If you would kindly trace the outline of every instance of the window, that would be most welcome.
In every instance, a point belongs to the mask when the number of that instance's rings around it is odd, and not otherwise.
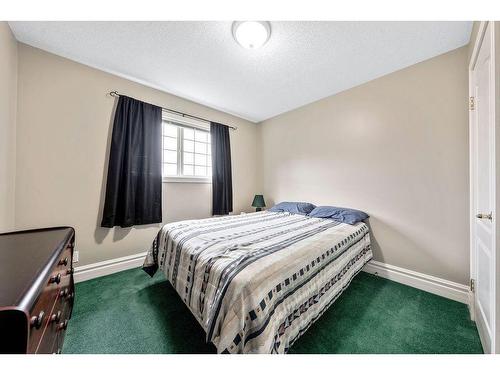
[[[203,129],[189,124],[190,123],[183,118],[181,123],[179,119],[174,119],[170,116],[163,119],[163,140],[162,144],[163,152],[163,176],[164,180],[174,182],[210,182],[212,170],[211,165],[211,155],[210,134],[208,129],[203,122]]]

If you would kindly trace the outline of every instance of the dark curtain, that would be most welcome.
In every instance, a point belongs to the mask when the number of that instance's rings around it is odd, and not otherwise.
[[[115,226],[126,227],[143,224],[158,223],[162,221],[162,175],[161,168],[162,136],[162,108],[124,96],[120,96],[115,113],[109,160],[104,208],[101,226],[111,228]]]
[[[230,143],[229,128],[224,125],[212,122],[210,127],[211,141],[212,165],[212,215],[223,215],[227,214],[233,210],[232,188],[231,157]]]

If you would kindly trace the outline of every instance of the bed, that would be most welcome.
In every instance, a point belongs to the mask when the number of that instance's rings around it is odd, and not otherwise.
[[[291,346],[330,306],[348,286],[351,280],[372,257],[368,227],[363,221],[354,225],[292,213],[263,211],[254,213],[168,223],[159,231],[144,262],[143,268],[150,276],[160,269],[206,332],[206,340],[216,346],[218,353],[286,353]]]

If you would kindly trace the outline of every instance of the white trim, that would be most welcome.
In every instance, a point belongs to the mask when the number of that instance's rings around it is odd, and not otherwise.
[[[469,135],[469,280],[477,280],[475,272],[475,252],[473,251],[475,238],[475,223],[474,212],[476,211],[475,204],[475,186],[474,188],[476,177],[475,162],[474,157],[475,153],[475,149],[474,145],[476,141],[475,138],[474,117],[476,112],[470,110],[470,102],[468,102],[468,117],[469,125],[468,129]],[[470,59],[468,71],[468,86],[469,100],[476,95],[472,89],[473,85],[473,75],[472,71],[477,59],[477,54],[479,46],[479,39],[483,40],[485,27],[485,23],[481,22],[474,43],[473,51]],[[476,321],[474,292],[471,292],[469,302],[469,311],[471,320]]]
[[[78,267],[75,268],[74,275],[74,279],[76,283],[107,275],[141,266],[147,253],[143,252],[138,254],[117,258],[100,262]]]
[[[419,289],[466,304],[469,304],[469,290],[468,286],[414,271],[372,260],[364,266],[363,271],[373,274]],[[132,255],[91,264],[75,268],[74,278],[76,283],[142,266],[146,252]]]
[[[372,260],[364,266],[363,271],[383,277],[390,280],[394,281],[419,289],[469,305],[469,288],[468,286],[440,278],[399,267]]]
[[[165,109],[163,109],[162,114],[162,120],[167,122],[171,122],[175,124],[179,124],[181,126],[185,126],[202,130],[209,132],[210,130],[210,123],[205,120],[200,120],[189,117],[185,117],[180,115],[169,112]]]
[[[485,33],[488,23],[488,21],[481,21],[479,27],[478,32],[476,35],[476,39],[474,42],[473,53],[472,51],[471,57],[469,63],[469,71],[473,70],[477,60],[480,45],[481,45],[484,38]]]

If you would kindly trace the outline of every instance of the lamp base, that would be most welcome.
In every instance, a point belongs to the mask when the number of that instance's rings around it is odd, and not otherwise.
[[[256,208],[256,212],[262,211],[262,208],[258,207]]]

